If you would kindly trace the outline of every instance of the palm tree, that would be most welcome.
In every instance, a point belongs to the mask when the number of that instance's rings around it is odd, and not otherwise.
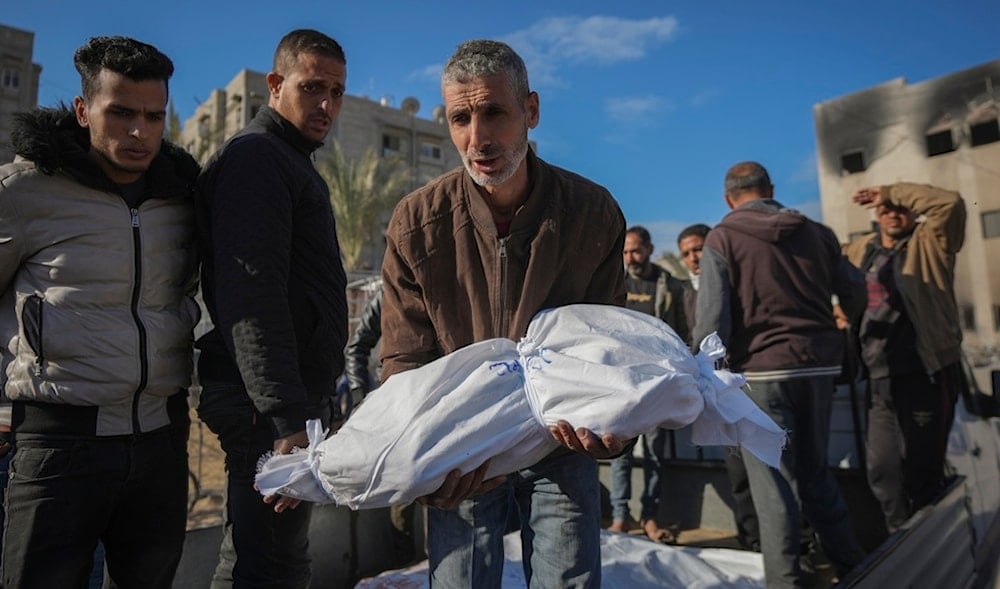
[[[359,269],[363,247],[375,236],[385,217],[405,193],[409,183],[409,170],[399,158],[381,158],[373,148],[368,148],[359,159],[351,161],[346,160],[338,142],[334,141],[330,157],[320,159],[316,164],[318,170],[329,186],[331,202],[337,224],[337,231],[346,270]]]
[[[168,104],[167,123],[166,138],[171,142],[175,144],[179,144],[180,135],[182,127],[179,115],[175,109],[174,104],[172,99],[170,99]]]

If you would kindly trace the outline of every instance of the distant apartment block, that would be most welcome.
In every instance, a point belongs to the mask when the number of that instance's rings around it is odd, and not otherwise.
[[[376,101],[346,94],[340,115],[324,146],[316,155],[321,158],[335,139],[348,159],[360,157],[366,149],[373,148],[383,156],[399,156],[414,170],[414,188],[452,168],[461,165],[461,161],[450,140],[447,127],[444,123],[442,106],[434,107],[430,119],[417,116],[421,105],[413,98],[405,98],[397,108],[387,97]],[[194,114],[184,122],[179,142],[202,163],[232,135],[249,123],[268,99],[265,74],[244,68],[224,88],[213,90],[208,99],[197,107]]]
[[[442,106],[433,107],[430,118],[419,117],[420,103],[414,98],[404,98],[398,106],[393,105],[391,99],[384,97],[377,101],[364,97],[345,95],[339,117],[323,146],[316,153],[317,160],[327,157],[335,139],[348,160],[360,158],[367,149],[372,148],[382,157],[398,157],[409,167],[411,176],[410,189],[414,189],[441,174],[463,164],[451,141]],[[251,121],[261,107],[267,104],[268,94],[264,73],[243,69],[224,88],[213,90],[209,96],[183,124],[178,143],[203,163],[230,137]],[[379,269],[385,244],[373,243],[364,256],[373,272]]]
[[[10,142],[10,130],[14,113],[31,109],[37,106],[40,74],[42,67],[32,62],[33,56],[34,33],[10,27],[0,24],[0,163],[13,161],[14,155]]]
[[[965,244],[957,259],[955,291],[968,350],[994,350],[1000,342],[1000,155],[1000,59],[912,85],[901,77],[867,89],[814,105],[817,153],[823,219],[844,242],[872,229],[874,219],[871,212],[850,202],[850,195],[860,187],[906,181],[933,184],[962,193],[968,213]]]

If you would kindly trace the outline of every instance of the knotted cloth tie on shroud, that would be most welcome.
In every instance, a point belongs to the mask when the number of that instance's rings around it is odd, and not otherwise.
[[[726,351],[715,333],[704,339],[696,356],[666,323],[648,314],[608,305],[577,304],[541,311],[533,319],[519,344],[501,337],[469,345],[422,367],[394,375],[369,395],[338,432],[328,438],[317,420],[307,423],[310,445],[291,454],[262,457],[255,482],[262,495],[280,494],[318,503],[334,502],[357,510],[410,502],[438,489],[452,469],[467,473],[491,459],[487,478],[510,473],[534,464],[560,446],[547,429],[559,420],[603,434],[612,433],[625,440],[658,428],[677,429],[691,424],[693,444],[742,446],[766,463],[777,467],[786,435],[740,388],[746,382],[741,375],[713,368]]]

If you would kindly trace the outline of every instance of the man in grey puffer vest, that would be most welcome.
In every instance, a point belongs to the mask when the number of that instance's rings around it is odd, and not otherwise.
[[[116,586],[170,588],[181,556],[186,530],[189,410],[186,391],[192,376],[192,330],[198,320],[193,192],[199,167],[189,155],[163,141],[172,62],[154,47],[125,37],[96,37],[77,49],[74,62],[82,78],[82,96],[75,97],[72,109],[46,109],[19,115],[12,136],[18,160],[0,168],[0,334],[3,338],[4,391],[12,401],[12,423],[16,444],[7,491],[7,517],[2,562],[3,587],[85,587],[99,540],[105,545],[107,570]]]

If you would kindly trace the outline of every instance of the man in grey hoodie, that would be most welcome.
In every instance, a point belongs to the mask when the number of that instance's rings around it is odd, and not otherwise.
[[[845,342],[834,321],[830,296],[836,294],[848,315],[857,316],[865,305],[864,277],[842,256],[838,240],[830,229],[775,201],[767,170],[755,161],[734,164],[725,177],[725,199],[732,211],[708,233],[702,254],[694,342],[699,342],[707,335],[716,331],[727,346],[729,369],[747,376],[750,397],[790,435],[779,469],[771,468],[747,452],[743,455],[759,520],[766,581],[769,588],[801,586],[803,574],[798,564],[800,518],[804,515],[814,527],[823,550],[842,577],[865,556],[854,535],[846,506],[826,462],[834,379],[841,369]]]

